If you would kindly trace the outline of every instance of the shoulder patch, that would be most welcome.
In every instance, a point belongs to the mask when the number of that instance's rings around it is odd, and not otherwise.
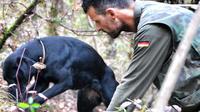
[[[148,47],[150,44],[150,42],[148,41],[139,41],[137,44],[138,47]]]

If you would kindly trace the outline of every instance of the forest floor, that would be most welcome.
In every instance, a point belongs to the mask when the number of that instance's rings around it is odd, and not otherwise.
[[[77,108],[76,104],[77,100],[77,91],[75,91],[69,90],[49,100],[44,104],[43,104],[41,109],[37,112],[77,112]],[[6,90],[1,87],[2,86],[7,85],[5,81],[3,80],[2,75],[2,69],[0,69],[0,112],[16,112],[16,107],[13,101],[9,99],[6,95]],[[103,112],[105,110],[105,106],[103,104],[94,109],[94,112]]]

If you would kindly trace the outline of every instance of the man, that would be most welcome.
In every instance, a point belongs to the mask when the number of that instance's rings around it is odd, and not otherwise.
[[[135,32],[134,43],[135,43],[133,47],[134,51],[134,55],[126,73],[123,77],[120,84],[117,88],[115,92],[111,102],[106,111],[115,111],[115,108],[120,106],[127,98],[132,99],[138,98],[142,98],[145,93],[151,84],[154,83],[158,89],[159,89],[169,67],[171,60],[171,58],[175,52],[179,42],[180,42],[184,35],[186,29],[192,17],[193,12],[183,8],[166,4],[154,2],[146,1],[120,0],[83,0],[82,6],[85,13],[95,22],[97,31],[103,31],[109,34],[111,38],[117,38],[122,31]],[[169,104],[174,104],[178,105],[182,108],[183,112],[195,112],[200,110],[200,82],[199,84],[200,76],[200,28],[192,44],[192,47],[187,57],[184,68],[183,68],[171,98]]]

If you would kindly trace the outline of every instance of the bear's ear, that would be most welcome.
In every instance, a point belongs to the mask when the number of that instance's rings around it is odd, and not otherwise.
[[[21,57],[17,57],[16,60],[15,65],[19,66],[20,65]]]
[[[19,64],[22,64],[26,59],[23,57],[22,59],[20,56],[16,58],[16,62],[15,63],[17,67],[22,65]]]

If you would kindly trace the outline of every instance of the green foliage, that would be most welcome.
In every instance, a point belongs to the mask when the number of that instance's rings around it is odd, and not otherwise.
[[[39,107],[40,109],[41,105],[37,103],[34,103],[33,99],[34,98],[30,97],[29,96],[28,103],[24,102],[20,102],[16,105],[20,108],[23,109],[29,109],[30,112],[35,112]]]
[[[30,107],[28,103],[23,102],[19,102],[17,105],[19,108],[26,109]]]
[[[73,0],[63,0],[65,1],[67,5],[72,6],[73,2]]]
[[[58,25],[62,23],[64,21],[59,17],[54,17],[56,18],[52,18],[51,22],[55,24],[59,24]]]

